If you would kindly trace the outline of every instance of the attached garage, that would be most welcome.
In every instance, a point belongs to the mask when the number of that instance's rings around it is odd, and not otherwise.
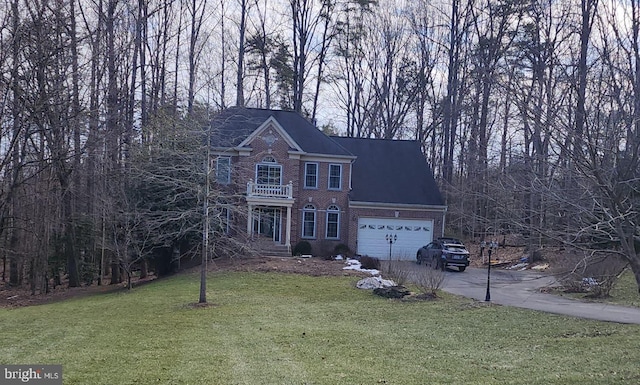
[[[357,242],[357,253],[361,255],[366,255],[386,260],[390,259],[397,260],[415,260],[416,253],[419,248],[429,243],[433,240],[433,220],[427,220],[406,219],[390,218],[365,218],[361,217],[358,219]],[[392,237],[394,243],[390,244],[387,237]]]

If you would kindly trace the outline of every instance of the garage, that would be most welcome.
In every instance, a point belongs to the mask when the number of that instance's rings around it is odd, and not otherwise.
[[[429,243],[433,240],[433,220],[424,220],[389,218],[359,218],[358,222],[357,241],[357,253],[361,255],[366,255],[386,260],[390,259],[390,250],[392,260],[415,260],[416,253],[419,248]],[[393,237],[394,241],[391,245],[388,240],[388,236]]]

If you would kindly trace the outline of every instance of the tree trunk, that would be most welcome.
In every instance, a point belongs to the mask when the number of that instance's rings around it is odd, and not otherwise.
[[[144,279],[147,278],[148,274],[148,262],[144,257],[140,262],[140,279]]]
[[[244,100],[244,66],[245,44],[246,18],[248,9],[247,0],[240,0],[240,7],[241,16],[240,14],[239,35],[238,58],[238,62],[236,86],[236,106],[240,107],[244,106],[245,101]]]
[[[14,256],[10,258],[9,263],[9,284],[12,286],[17,286],[21,285],[21,281],[20,266],[19,261],[17,257]]]
[[[121,282],[122,282],[119,265],[117,260],[116,259],[115,252],[113,256],[112,254],[111,269],[111,279],[110,284],[117,284]]]
[[[209,196],[209,184],[210,180],[209,176],[210,150],[210,136],[207,134],[207,142],[206,158],[204,162],[204,166],[205,174],[204,183],[203,216],[202,248],[202,259],[200,283],[199,303],[207,303],[206,294],[206,286],[209,239],[209,210],[208,206]]]
[[[636,258],[631,260],[630,263],[631,269],[634,275],[636,282],[638,290],[639,295],[640,293],[640,255],[636,255]]]

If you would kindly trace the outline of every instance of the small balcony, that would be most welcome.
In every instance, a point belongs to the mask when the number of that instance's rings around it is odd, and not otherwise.
[[[262,184],[254,183],[251,179],[247,184],[247,197],[263,198],[275,198],[292,199],[293,189],[292,181],[285,185],[274,185]]]

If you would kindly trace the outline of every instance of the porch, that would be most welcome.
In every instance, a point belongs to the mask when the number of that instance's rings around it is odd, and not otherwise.
[[[246,198],[248,206],[247,231],[248,236],[256,242],[256,246],[265,252],[274,251],[285,251],[290,256],[291,247],[292,207],[294,202],[292,181],[285,185],[264,184],[254,183],[251,179],[247,184],[247,194]]]

